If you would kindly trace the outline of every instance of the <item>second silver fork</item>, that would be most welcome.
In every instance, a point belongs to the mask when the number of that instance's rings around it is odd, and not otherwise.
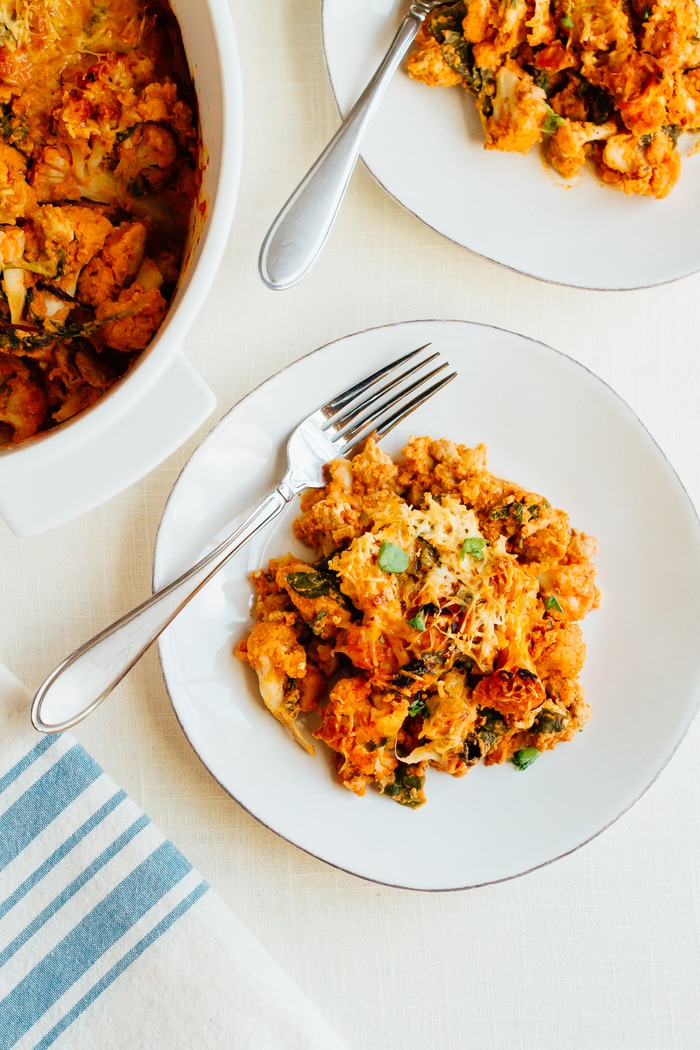
[[[96,709],[197,592],[260,530],[269,524],[298,493],[309,487],[320,487],[324,482],[324,467],[331,459],[350,456],[370,435],[383,436],[455,377],[456,373],[443,374],[449,366],[425,346],[410,352],[340,393],[305,418],[293,431],[287,445],[288,468],[281,482],[231,534],[188,571],[95,636],[63,661],[41,685],[33,700],[31,715],[34,728],[50,734],[71,728]]]
[[[412,0],[387,52],[371,80],[329,143],[277,215],[264,239],[259,258],[259,272],[265,284],[274,290],[283,290],[296,284],[308,273],[325,244],[346,192],[368,129],[384,91],[423,23],[432,10],[445,4],[447,0]]]

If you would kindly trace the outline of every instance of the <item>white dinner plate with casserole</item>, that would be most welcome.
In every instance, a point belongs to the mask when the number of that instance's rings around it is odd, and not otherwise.
[[[362,159],[379,183],[398,201],[430,227],[464,248],[522,273],[561,284],[596,289],[627,289],[658,285],[700,270],[700,198],[695,187],[700,176],[700,156],[684,157],[680,180],[665,199],[626,196],[621,191],[602,184],[591,170],[585,169],[569,182],[559,177],[543,160],[537,147],[525,155],[484,149],[484,137],[473,98],[460,88],[432,88],[412,80],[401,67],[390,83],[362,149]],[[323,0],[323,41],[329,77],[340,112],[346,115],[380,62],[407,7],[407,0]],[[679,141],[680,154],[687,154],[694,144],[689,135]]]
[[[511,764],[474,767],[461,779],[428,768],[425,806],[408,809],[370,789],[360,798],[337,783],[330,752],[321,743],[310,757],[262,706],[254,672],[233,655],[234,645],[250,631],[251,571],[299,546],[290,529],[298,501],[264,534],[253,541],[201,590],[160,639],[160,656],[169,694],[183,730],[207,769],[237,802],[278,835],[336,867],[385,884],[428,890],[462,889],[517,876],[561,857],[591,840],[625,812],[654,781],[682,739],[696,711],[700,689],[700,657],[694,633],[700,618],[700,528],[695,510],[672,467],[637,417],[610,387],[572,359],[544,345],[496,328],[467,322],[425,320],[369,329],[324,346],[267,380],[235,406],[206,437],[180,475],[167,502],[157,538],[153,583],[160,588],[206,552],[281,479],[287,439],[297,422],[332,395],[405,352],[430,342],[458,373],[456,380],[384,438],[383,447],[395,456],[411,436],[446,437],[464,445],[487,444],[489,471],[542,495],[569,514],[572,526],[598,539],[597,578],[603,601],[582,623],[588,655],[581,679],[592,714],[584,730],[522,771]],[[649,515],[664,522],[662,538]],[[662,615],[671,595],[674,614]]]

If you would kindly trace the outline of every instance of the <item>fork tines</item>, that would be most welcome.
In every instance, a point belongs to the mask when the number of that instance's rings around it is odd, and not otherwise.
[[[348,442],[359,442],[372,435],[383,437],[402,420],[456,377],[456,372],[452,372],[431,383],[439,375],[450,365],[444,361],[426,372],[427,367],[441,358],[439,352],[423,353],[432,345],[428,343],[392,362],[335,397],[323,407],[324,414],[337,417],[327,424],[333,427],[335,434]],[[347,410],[339,420],[336,414],[346,406]],[[408,368],[402,368],[407,362],[412,362]]]

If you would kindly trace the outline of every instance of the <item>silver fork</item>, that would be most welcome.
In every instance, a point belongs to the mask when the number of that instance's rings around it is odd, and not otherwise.
[[[94,711],[197,592],[247,542],[278,515],[301,490],[324,485],[324,467],[331,459],[352,456],[369,436],[382,437],[454,378],[456,373],[443,374],[448,365],[444,362],[436,364],[440,353],[426,353],[429,343],[385,366],[333,398],[299,423],[289,438],[287,448],[288,467],[280,483],[231,534],[189,570],[77,649],[50,674],[34,696],[31,712],[33,727],[45,733],[59,732],[72,727]]]
[[[447,0],[412,0],[387,52],[371,80],[331,140],[277,215],[264,239],[259,258],[259,273],[265,284],[274,290],[283,290],[296,284],[308,273],[325,244],[344,197],[359,156],[362,144],[384,91],[423,23],[432,10],[446,4]]]

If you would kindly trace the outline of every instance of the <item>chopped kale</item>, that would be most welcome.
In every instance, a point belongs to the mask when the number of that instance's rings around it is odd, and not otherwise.
[[[469,766],[475,764],[495,746],[499,739],[506,732],[507,728],[505,721],[498,711],[490,708],[480,708],[480,723],[475,730],[467,735],[462,756]]]
[[[558,733],[564,730],[569,720],[567,715],[563,712],[553,709],[544,707],[540,712],[536,718],[529,732],[544,734]]]
[[[428,17],[426,24],[429,33],[442,43],[446,33],[457,33],[462,37],[462,24],[467,12],[465,0],[459,0],[456,3],[439,8]]]
[[[381,792],[403,805],[413,808],[420,806],[425,800],[423,790],[425,779],[423,775],[417,775],[413,767],[404,763],[399,763],[395,771],[393,780],[382,786]]]
[[[614,112],[614,101],[609,92],[602,87],[594,85],[582,78],[579,83],[579,90],[587,110],[588,119],[594,124],[602,124],[610,120]]]
[[[416,567],[419,572],[425,572],[434,567],[440,564],[440,556],[435,546],[423,537],[417,537],[418,542],[416,560]]]
[[[405,689],[415,684],[416,680],[440,670],[446,659],[445,654],[441,652],[425,652],[422,657],[411,661],[403,666],[401,670],[394,676],[393,681],[394,686],[399,689]]]
[[[474,70],[473,46],[469,41],[465,40],[462,32],[449,31],[444,34],[444,40],[441,48],[443,57],[449,66],[468,81],[472,78]]]
[[[304,597],[313,599],[334,593],[336,589],[334,580],[326,573],[316,570],[293,572],[285,574],[285,580],[294,591]]]

